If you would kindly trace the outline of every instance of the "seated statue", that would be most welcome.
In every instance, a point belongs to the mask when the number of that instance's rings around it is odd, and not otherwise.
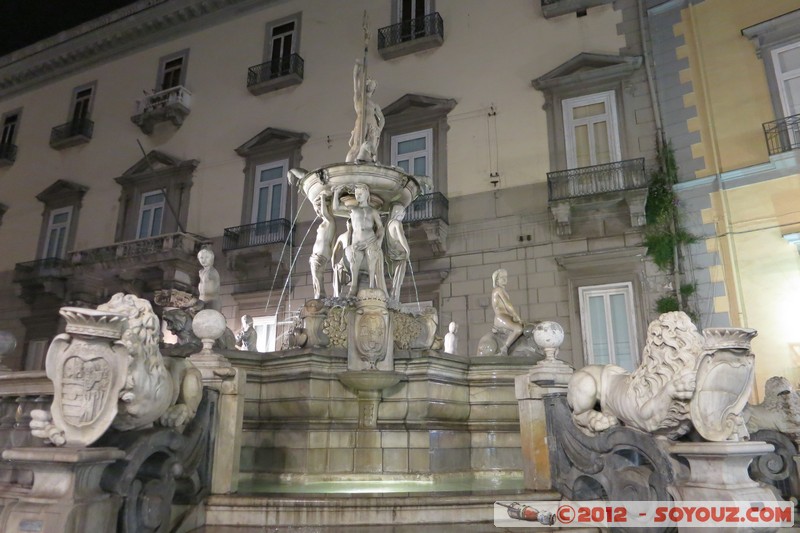
[[[491,297],[491,302],[494,313],[494,321],[492,331],[481,338],[478,345],[478,356],[507,355],[522,355],[531,356],[536,354],[535,345],[532,345],[532,326],[524,323],[515,309],[505,288],[508,280],[507,270],[499,269],[493,273],[492,278],[494,286]]]

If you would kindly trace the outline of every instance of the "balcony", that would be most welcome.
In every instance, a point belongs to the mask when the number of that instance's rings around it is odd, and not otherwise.
[[[304,71],[304,60],[297,54],[293,54],[279,60],[265,62],[259,65],[252,66],[248,69],[247,82],[248,90],[254,95],[258,95],[299,84],[303,81]]]
[[[79,270],[84,278],[91,279],[107,290],[119,290],[124,289],[137,294],[168,288],[178,288],[192,293],[195,284],[193,280],[199,267],[196,257],[197,253],[208,240],[200,236],[183,233],[171,233],[148,238],[121,242],[106,246],[74,251],[68,254],[68,260],[74,269]]]
[[[264,274],[288,265],[292,250],[284,251],[285,244],[293,234],[290,221],[285,219],[278,219],[239,226],[226,228],[223,237],[223,250],[228,262],[228,268],[235,272],[240,282],[247,281],[242,287],[258,286],[251,283],[263,278]],[[242,292],[250,292],[246,289],[235,289]],[[281,259],[286,260],[286,265],[282,264]]]
[[[440,255],[446,253],[447,237],[449,226],[449,201],[440,191],[420,196],[407,208],[403,222],[410,242],[419,241],[428,243],[436,255]]]
[[[289,236],[291,223],[285,219],[279,219],[240,226],[227,228],[224,230],[223,247],[223,251],[226,251],[278,243],[284,243]]]
[[[541,0],[541,7],[544,18],[551,18],[565,14],[571,13],[575,13],[579,16],[585,15],[588,8],[610,3],[614,0]]]
[[[401,22],[378,30],[378,52],[383,59],[387,60],[413,53],[438,47],[443,44],[444,36],[443,19],[437,11],[426,16]]]
[[[168,89],[153,93],[138,101],[136,113],[130,120],[146,134],[152,134],[155,124],[169,120],[176,127],[180,127],[190,112],[192,95],[184,86],[177,86]]]
[[[800,148],[800,115],[793,115],[775,121],[764,123],[763,128],[768,150],[770,156],[794,150]]]
[[[576,208],[595,208],[603,204],[611,204],[623,200],[628,204],[631,227],[638,227],[644,225],[644,207],[646,202],[648,181],[643,158],[639,158],[611,163],[547,173],[549,206],[558,224],[558,234],[563,235],[571,235],[570,219],[572,210]]]
[[[71,272],[69,265],[65,260],[58,258],[48,258],[18,263],[14,267],[13,282],[21,286],[21,298],[30,304],[40,295],[49,295],[59,300],[64,298],[66,291],[65,283]]]
[[[94,124],[92,120],[82,118],[80,119],[75,119],[65,124],[55,127],[51,130],[50,141],[50,147],[58,150],[82,144],[88,143],[92,137]]]
[[[17,153],[17,146],[13,144],[9,143],[0,144],[0,167],[9,166],[14,163]]]

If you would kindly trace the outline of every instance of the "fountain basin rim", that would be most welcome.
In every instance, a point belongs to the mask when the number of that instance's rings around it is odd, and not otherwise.
[[[358,370],[356,371],[348,371],[337,374],[337,378],[346,386],[356,391],[377,391],[389,388],[397,384],[405,378],[405,374],[393,371],[375,370]]]

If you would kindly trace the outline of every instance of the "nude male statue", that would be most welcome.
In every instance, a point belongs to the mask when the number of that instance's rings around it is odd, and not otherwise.
[[[495,314],[494,323],[494,327],[508,332],[504,345],[498,350],[498,355],[507,355],[509,347],[519,338],[523,331],[524,327],[524,323],[514,308],[509,296],[505,288],[507,281],[507,271],[504,269],[498,269],[493,273],[492,277],[494,288],[492,292],[491,299],[492,307]]]
[[[372,99],[377,83],[373,80],[365,77],[364,61],[357,58],[353,73],[354,81],[354,105],[357,116],[355,126],[350,137],[350,149],[346,157],[346,162],[377,162],[377,149],[383,127],[385,123],[385,119],[381,109]]]
[[[335,233],[335,223],[327,199],[328,191],[322,191],[316,198],[313,203],[314,209],[316,213],[321,219],[316,231],[316,238],[309,261],[311,270],[314,295],[315,299],[325,298],[324,275],[325,266],[332,255],[332,246]]]
[[[353,278],[348,296],[356,296],[358,289],[358,275],[363,260],[366,254],[370,289],[377,288],[387,293],[384,276],[383,257],[381,246],[384,235],[384,229],[378,211],[369,205],[370,194],[369,189],[365,184],[358,184],[353,188],[357,206],[344,206],[344,210],[348,210],[352,228],[352,241],[345,251]],[[340,204],[340,196],[344,190],[344,186],[337,186],[334,190],[332,205],[334,212],[339,212],[343,210]]]

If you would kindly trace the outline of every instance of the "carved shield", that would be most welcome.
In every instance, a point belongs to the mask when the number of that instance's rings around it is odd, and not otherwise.
[[[387,343],[387,325],[383,314],[364,313],[357,316],[356,322],[356,339],[358,348],[362,355],[362,359],[374,365],[377,361],[382,360]]]
[[[752,391],[754,372],[754,356],[748,349],[720,349],[706,352],[699,363],[696,378],[696,388],[691,403],[691,418],[693,424],[702,437],[710,441],[738,440],[748,436],[741,413]]]
[[[54,396],[51,412],[54,424],[64,431],[67,447],[81,447],[91,445],[110,427],[118,411],[118,397],[125,383],[128,357],[125,347],[108,339],[90,338],[75,338],[63,333],[55,338],[47,352],[47,374],[54,384]]]

